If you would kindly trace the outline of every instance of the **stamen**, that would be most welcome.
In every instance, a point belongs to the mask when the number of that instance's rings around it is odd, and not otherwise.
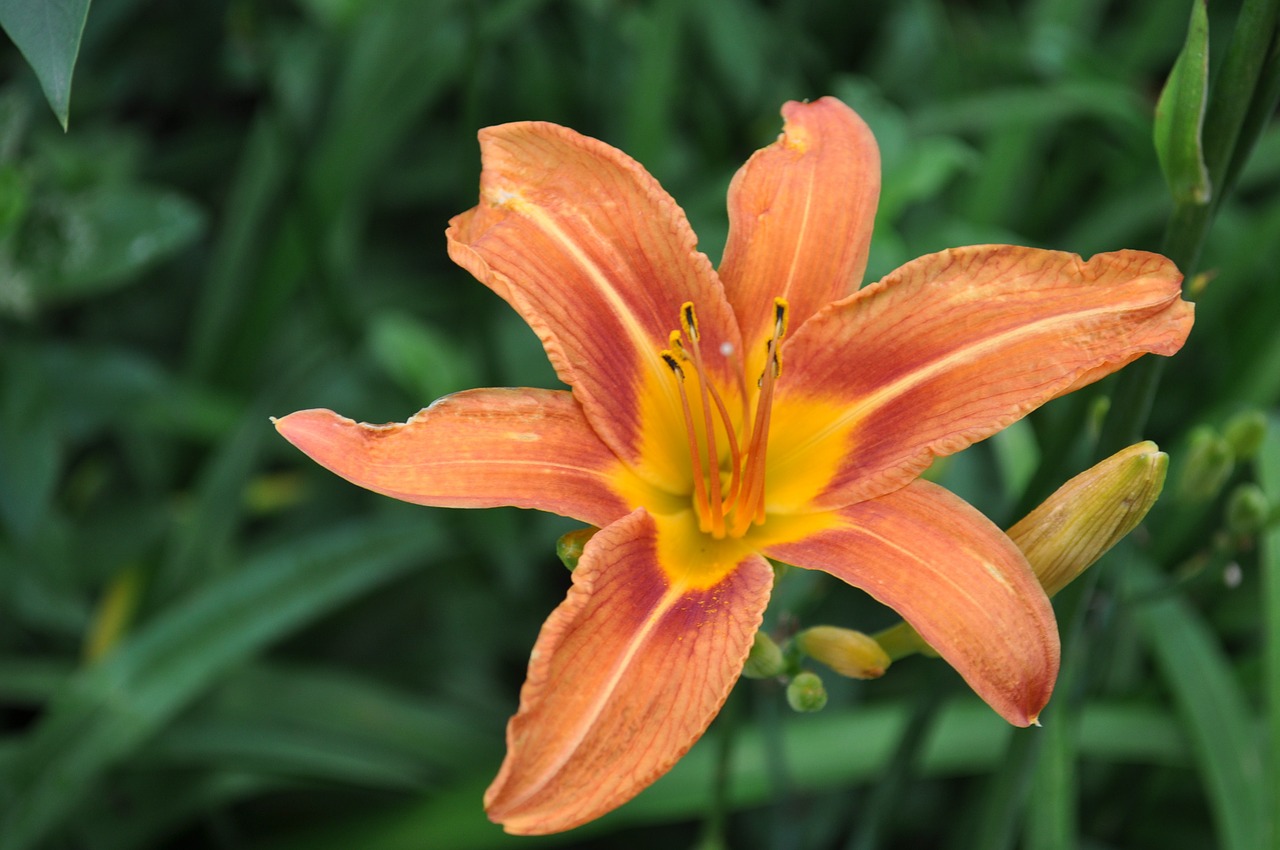
[[[775,322],[774,341],[779,342],[785,334],[787,329],[788,311],[788,304],[786,300],[782,298],[775,298],[774,302],[775,312]]]
[[[709,519],[710,511],[703,474],[703,468],[692,414],[684,384],[685,374],[674,353],[669,350],[664,350],[659,354],[676,376],[685,424],[693,470],[693,480],[695,491],[695,505],[699,520],[699,528],[704,534],[712,531]]]
[[[724,401],[713,385],[708,384],[708,389],[720,415],[729,444],[731,471],[728,493],[724,499],[725,511],[726,515],[738,497],[741,477],[741,466],[742,456],[733,424]]]
[[[701,335],[694,303],[686,302],[680,307],[680,329],[671,332],[661,356],[676,377],[692,467],[694,505],[700,530],[717,538],[743,536],[753,525],[765,522],[765,463],[771,419],[773,391],[781,372],[780,344],[787,330],[788,304],[780,298],[774,300],[774,328],[766,344],[765,365],[757,384],[754,412],[749,412],[750,398],[735,345],[725,342],[718,349],[737,378],[744,406],[743,425],[745,444],[740,444],[738,430],[719,391],[711,380],[700,346]],[[697,374],[702,422],[696,423],[688,391],[684,384],[689,366]],[[723,429],[729,450],[729,482],[722,486],[717,425]],[[706,464],[699,443],[700,435],[705,442]]]
[[[699,378],[699,389],[704,421],[708,458],[709,500],[711,532],[716,538],[722,538],[725,532],[724,509],[719,470],[719,456],[716,443],[715,424],[709,400],[708,379],[701,355],[696,315],[693,302],[685,302],[681,309],[681,321],[685,334],[689,337],[693,363]]]
[[[734,424],[723,398],[711,381],[707,380],[705,386],[718,413],[729,444],[731,476],[728,491],[723,500],[724,514],[728,514],[738,495],[741,478],[742,454]],[[720,345],[720,351],[729,361],[730,371],[737,376],[741,397],[746,398],[745,384],[732,343],[725,342]],[[683,344],[681,331],[675,330],[669,334],[669,348],[684,360],[692,361]],[[692,309],[692,304],[687,304],[682,310],[682,322],[686,323],[697,333],[696,315]],[[695,369],[702,368],[695,364]]]
[[[681,324],[685,334],[689,337],[692,342],[697,343],[700,337],[693,302],[685,302],[681,308]]]
[[[663,350],[660,355],[682,384],[684,378],[684,373],[676,358],[672,352],[668,350]]]
[[[747,451],[746,470],[741,492],[735,504],[733,527],[730,532],[735,537],[743,535],[752,523],[761,524],[765,519],[764,487],[765,483],[765,460],[771,416],[773,389],[781,371],[780,342],[787,329],[787,301],[778,297],[775,301],[775,329],[767,343],[765,367],[758,382],[759,389],[753,426]]]

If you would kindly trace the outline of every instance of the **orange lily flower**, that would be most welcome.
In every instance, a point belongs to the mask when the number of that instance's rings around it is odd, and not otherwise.
[[[571,829],[624,803],[668,770],[705,731],[739,676],[770,595],[774,574],[766,558],[827,572],[895,608],[1009,723],[1031,724],[1050,697],[1060,652],[1052,608],[1023,556],[1004,533],[960,498],[917,477],[933,460],[989,436],[1048,400],[1097,380],[1145,353],[1173,354],[1192,325],[1192,306],[1180,299],[1180,273],[1162,256],[1126,250],[1092,258],[1004,245],[962,248],[925,256],[860,290],[879,190],[879,152],[867,125],[843,103],[827,98],[784,106],[785,132],[742,167],[729,188],[730,236],[718,273],[702,253],[682,211],[641,166],[609,145],[548,123],[517,123],[483,129],[480,204],[451,220],[447,233],[450,256],[509,303],[537,331],[559,376],[573,390],[479,389],[444,397],[403,424],[367,426],[322,409],[297,412],[275,422],[282,435],[319,463],[362,487],[411,502],[448,507],[516,506],[551,511],[602,527],[583,552],[566,599],[551,615],[536,641],[517,713],[508,725],[508,756],[484,800],[489,816],[516,834]]]

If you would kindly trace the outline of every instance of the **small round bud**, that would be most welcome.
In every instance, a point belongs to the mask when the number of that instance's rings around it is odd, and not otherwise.
[[[1202,426],[1193,430],[1190,436],[1177,491],[1179,498],[1192,502],[1206,502],[1216,497],[1230,476],[1235,464],[1235,457],[1231,444],[1213,429],[1207,426]]]
[[[1237,461],[1249,461],[1258,453],[1265,439],[1267,430],[1267,418],[1261,411],[1251,410],[1238,413],[1225,424],[1222,436],[1232,449]]]
[[[804,671],[795,676],[788,685],[786,693],[788,702],[793,710],[803,713],[810,713],[820,711],[827,704],[828,696],[821,679],[815,673]]]
[[[556,553],[564,565],[572,572],[578,564],[587,543],[600,529],[594,527],[587,527],[569,532],[561,536],[556,542]]]
[[[782,650],[764,631],[758,631],[745,664],[742,675],[748,678],[757,679],[765,679],[777,677],[785,671],[786,664]]]
[[[802,632],[795,637],[797,647],[811,658],[824,664],[843,676],[858,679],[872,679],[881,677],[892,662],[889,655],[874,638],[858,631],[832,626],[815,626]]]
[[[1257,484],[1245,483],[1234,488],[1228,497],[1225,512],[1226,526],[1232,534],[1245,537],[1256,535],[1265,529],[1271,512],[1270,500]]]

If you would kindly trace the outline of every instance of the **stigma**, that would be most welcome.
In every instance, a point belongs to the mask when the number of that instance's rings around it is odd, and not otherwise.
[[[757,393],[741,393],[741,414],[737,426],[723,398],[710,378],[702,350],[701,335],[693,302],[686,302],[680,308],[680,329],[671,331],[667,348],[660,352],[677,385],[687,441],[692,474],[692,501],[701,531],[719,539],[744,536],[751,527],[765,522],[765,463],[774,389],[781,373],[780,343],[786,331],[788,306],[784,298],[774,300],[774,326],[766,345],[763,371],[756,382]],[[733,345],[724,341],[717,350],[727,358],[734,358]],[[695,415],[690,393],[696,393],[701,415]]]

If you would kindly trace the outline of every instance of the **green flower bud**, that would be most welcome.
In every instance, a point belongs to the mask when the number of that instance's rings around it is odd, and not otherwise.
[[[1267,417],[1260,411],[1252,410],[1239,413],[1227,422],[1223,430],[1223,437],[1233,450],[1236,461],[1250,461],[1259,451],[1266,437],[1267,425]]]
[[[1266,529],[1271,512],[1270,500],[1257,484],[1245,483],[1234,488],[1228,498],[1225,511],[1226,525],[1232,534],[1245,537],[1255,535]]]
[[[1189,502],[1205,502],[1215,497],[1227,481],[1234,467],[1235,457],[1231,444],[1209,426],[1201,426],[1192,431],[1182,472],[1178,484],[1178,497]]]
[[[556,542],[556,553],[564,565],[571,571],[575,569],[581,557],[586,544],[600,530],[595,527],[587,527],[569,532],[561,536]]]
[[[1054,595],[1095,562],[1144,518],[1163,488],[1168,459],[1152,442],[1144,442],[1126,448],[1073,478],[1009,530],[1009,536],[1027,558],[1047,595]]]
[[[843,676],[858,679],[872,679],[881,677],[892,662],[889,655],[874,638],[858,631],[831,626],[815,626],[802,632],[795,637],[797,647],[811,658],[824,664]]]
[[[758,631],[756,635],[744,668],[742,675],[748,678],[757,679],[764,679],[777,677],[785,671],[786,664],[782,650],[764,631]]]
[[[787,700],[793,710],[803,713],[810,713],[820,711],[827,704],[828,696],[821,679],[815,674],[807,670],[796,675],[787,686]]]
[[[941,657],[915,630],[912,626],[904,621],[900,621],[894,625],[875,634],[874,638],[891,660],[896,661],[917,653],[932,658]]]

